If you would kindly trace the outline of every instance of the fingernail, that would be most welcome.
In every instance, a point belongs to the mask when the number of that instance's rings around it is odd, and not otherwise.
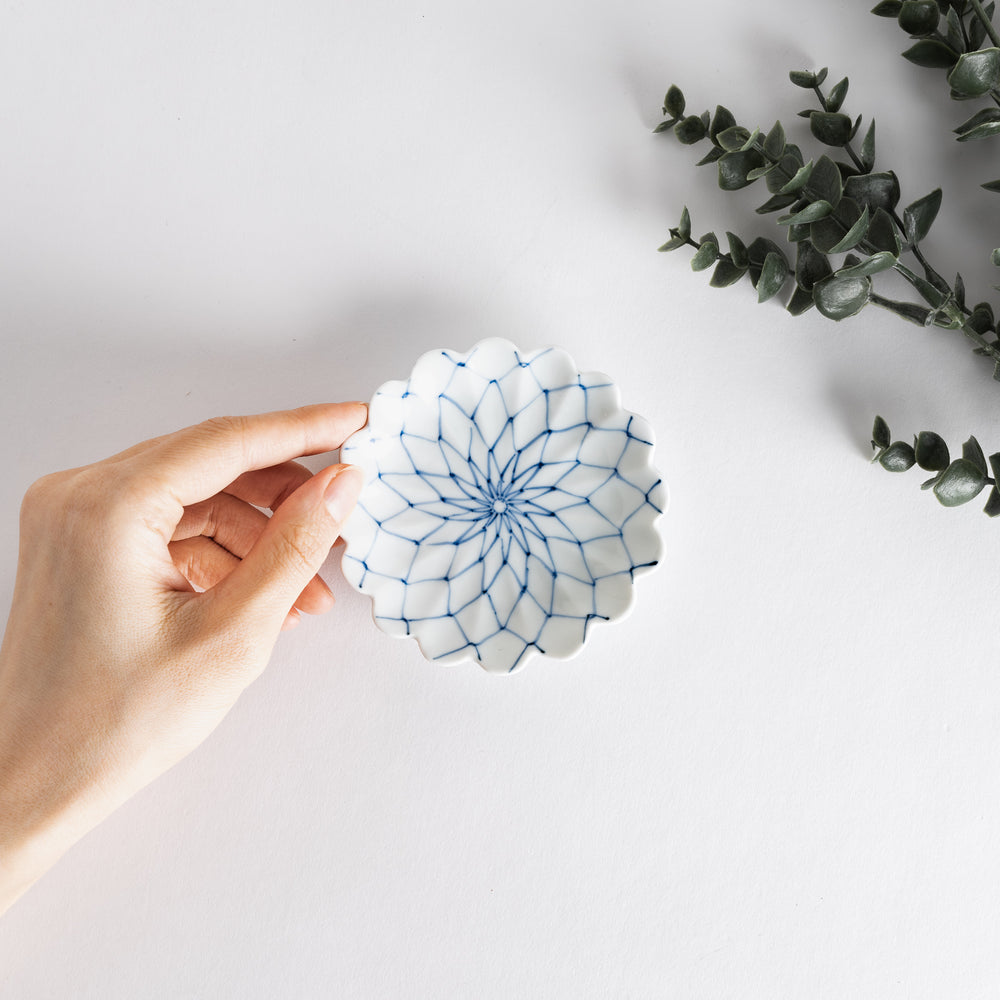
[[[343,522],[351,512],[356,503],[362,487],[362,475],[360,470],[352,466],[344,466],[340,472],[331,480],[326,489],[324,499],[328,510],[333,519],[339,523]]]

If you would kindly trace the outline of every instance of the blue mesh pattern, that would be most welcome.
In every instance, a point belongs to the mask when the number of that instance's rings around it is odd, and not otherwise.
[[[660,545],[653,523],[665,505],[663,483],[649,463],[654,442],[646,421],[620,408],[617,388],[602,375],[576,373],[566,354],[553,348],[525,356],[504,341],[485,341],[464,357],[445,350],[423,357],[407,382],[386,383],[372,400],[369,425],[344,446],[342,458],[365,468],[369,479],[349,526],[343,569],[353,584],[374,598],[376,623],[391,634],[416,636],[426,656],[444,660],[473,658],[490,670],[513,671],[532,651],[569,656],[585,641],[591,621],[619,617],[629,608],[634,574],[657,564]]]

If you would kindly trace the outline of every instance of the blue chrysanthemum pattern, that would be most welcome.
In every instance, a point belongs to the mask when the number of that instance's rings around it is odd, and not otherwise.
[[[376,623],[389,634],[415,637],[426,657],[444,661],[473,658],[490,671],[513,671],[535,652],[566,658],[581,649],[592,621],[619,619],[631,608],[634,576],[658,563],[662,544],[655,522],[665,507],[666,489],[652,464],[653,434],[645,420],[621,408],[617,387],[600,373],[578,373],[567,353],[553,347],[525,355],[505,339],[482,341],[465,355],[441,349],[421,357],[408,380],[383,384],[371,401],[368,424],[344,445],[341,460],[360,466],[367,475],[362,497],[343,532],[347,545],[342,564],[346,578],[360,591],[371,596]]]

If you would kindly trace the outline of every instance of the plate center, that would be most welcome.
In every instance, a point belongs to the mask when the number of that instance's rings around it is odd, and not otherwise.
[[[492,510],[497,514],[503,514],[507,509],[507,502],[501,499],[495,499],[492,505]]]

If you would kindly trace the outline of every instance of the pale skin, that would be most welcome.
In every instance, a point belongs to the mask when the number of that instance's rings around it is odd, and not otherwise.
[[[266,665],[280,632],[333,607],[333,595],[318,574],[361,490],[360,471],[338,463],[313,474],[295,459],[334,451],[367,420],[365,404],[341,402],[240,418],[218,418],[143,443],[99,463],[43,477],[28,490],[21,508],[20,551],[12,606],[0,652],[0,913],[6,910],[74,844],[112,811],[203,742]]]

